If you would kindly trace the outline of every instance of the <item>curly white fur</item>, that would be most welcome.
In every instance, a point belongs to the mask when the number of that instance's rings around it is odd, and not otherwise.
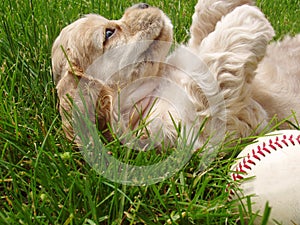
[[[229,0],[231,1],[225,0],[199,0],[195,8],[195,12],[192,17],[193,21],[190,29],[191,33],[191,37],[189,41],[189,46],[192,48],[197,48],[205,37],[210,33],[214,31],[216,25],[221,19],[221,18],[229,13],[234,9],[239,6],[246,4],[253,5],[253,0]]]
[[[118,124],[114,128],[116,132],[126,133],[137,128],[140,123],[146,124],[139,137],[143,140],[150,138],[157,138],[174,146],[179,135],[185,135],[187,131],[191,132],[189,142],[197,135],[195,147],[203,145],[210,136],[217,133],[222,129],[236,137],[244,137],[254,132],[260,132],[276,114],[280,120],[288,117],[294,111],[300,114],[300,106],[297,100],[300,82],[300,34],[294,38],[286,38],[280,43],[268,44],[274,34],[273,28],[260,10],[254,6],[251,0],[198,0],[191,28],[191,38],[187,45],[179,46],[170,56],[166,57],[172,38],[172,26],[168,18],[158,9],[151,7],[139,7],[139,5],[129,8],[119,21],[110,21],[98,16],[89,16],[79,20],[65,28],[55,42],[52,53],[53,70],[56,80],[62,111],[71,111],[70,103],[65,96],[75,97],[78,87],[78,81],[83,77],[89,81],[94,80],[97,85],[100,100],[97,104],[96,110],[102,123]],[[106,27],[117,31],[112,38],[103,42]],[[64,119],[63,122],[68,129],[68,137],[72,138],[72,125]],[[65,47],[70,58],[71,66],[66,59],[59,46]],[[206,118],[208,123],[202,133],[197,133]],[[126,44],[132,46],[125,51],[118,51]],[[79,33],[88,31],[91,35],[80,37]],[[123,66],[131,59],[135,60],[131,66]],[[109,77],[107,71],[114,71],[114,75]],[[124,118],[118,126],[120,115]],[[117,104],[122,102],[122,108]],[[104,125],[98,129],[105,129]],[[179,129],[182,125],[186,129]],[[178,135],[178,131],[184,132]]]

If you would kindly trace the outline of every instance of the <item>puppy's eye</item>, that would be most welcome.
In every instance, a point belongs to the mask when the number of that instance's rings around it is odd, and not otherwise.
[[[115,29],[106,29],[105,34],[105,40],[108,40],[112,35],[113,37],[114,32],[115,34]]]

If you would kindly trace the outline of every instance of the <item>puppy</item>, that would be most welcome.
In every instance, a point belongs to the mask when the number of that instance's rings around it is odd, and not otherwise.
[[[124,142],[129,142],[137,138],[142,149],[149,145],[161,148],[161,143],[176,146],[179,140],[192,144],[194,149],[201,147],[210,137],[223,137],[226,133],[234,134],[233,137],[245,137],[255,132],[260,133],[276,114],[280,120],[290,116],[292,112],[300,113],[300,109],[295,97],[298,93],[299,77],[299,57],[300,36],[286,39],[280,44],[273,44],[268,47],[268,42],[272,39],[274,32],[270,24],[258,8],[251,6],[253,2],[245,0],[221,1],[211,0],[206,2],[200,0],[197,5],[191,28],[191,38],[187,45],[179,46],[171,55],[167,56],[172,42],[172,25],[166,15],[160,10],[143,3],[134,6],[125,11],[124,15],[120,20],[111,21],[97,15],[87,15],[64,28],[54,43],[52,51],[52,63],[54,79],[57,86],[61,114],[65,132],[70,139],[74,139],[74,108],[86,114],[89,119],[97,124],[99,130],[110,128],[112,132],[122,136]],[[282,55],[291,55],[283,61],[273,52]],[[211,11],[208,5],[215,5]],[[290,80],[283,84],[282,80]]]

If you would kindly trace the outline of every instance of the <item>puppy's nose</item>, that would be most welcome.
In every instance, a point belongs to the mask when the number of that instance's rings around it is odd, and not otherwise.
[[[136,6],[138,6],[138,8],[143,9],[149,8],[149,5],[146,3],[140,3]]]

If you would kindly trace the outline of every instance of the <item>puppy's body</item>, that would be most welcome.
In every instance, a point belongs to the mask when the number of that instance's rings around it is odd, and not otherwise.
[[[289,118],[293,123],[295,118],[299,121],[300,114],[300,106],[299,102],[300,90],[300,35],[298,35],[293,38],[287,36],[283,41],[270,44],[267,49],[266,55],[258,67],[256,76],[253,82],[252,89],[253,98],[262,105],[268,114],[268,119],[272,119],[273,115],[277,115],[279,120]],[[292,115],[294,111],[295,115]]]
[[[190,141],[197,135],[195,148],[199,147],[211,136],[223,130],[230,133],[234,133],[236,137],[244,137],[254,132],[259,132],[266,126],[274,115],[278,115],[279,119],[283,119],[290,115],[293,109],[299,116],[300,106],[296,104],[300,79],[299,57],[300,35],[293,39],[286,39],[280,44],[268,44],[274,34],[273,29],[258,8],[251,6],[252,2],[244,0],[225,1],[205,1],[197,4],[191,29],[191,39],[187,46],[181,46],[166,59],[172,37],[172,26],[169,20],[160,10],[144,5],[138,5],[128,9],[119,21],[110,21],[94,15],[83,18],[64,29],[54,44],[52,55],[53,70],[60,100],[61,114],[72,114],[72,109],[66,94],[80,102],[79,89],[92,101],[97,102],[91,112],[95,111],[102,130],[106,127],[102,124],[110,123],[116,133],[129,133],[143,123],[145,125],[140,136],[142,140],[155,137],[174,146],[179,135],[189,134]],[[63,121],[68,138],[73,138],[72,123],[63,115]],[[203,132],[198,137],[198,131],[206,118],[208,121]],[[64,47],[72,65],[70,65],[61,51],[60,46]],[[90,82],[85,82],[78,87],[83,78],[98,83],[91,88]],[[212,8],[216,11],[213,15],[207,7],[209,3],[218,7]],[[111,38],[105,38],[109,30],[115,32]],[[77,35],[82,31],[91,33],[85,36]],[[290,55],[282,60],[277,55]],[[182,133],[177,133],[183,125]],[[75,68],[80,68],[78,74]],[[82,105],[80,110],[85,110]]]

